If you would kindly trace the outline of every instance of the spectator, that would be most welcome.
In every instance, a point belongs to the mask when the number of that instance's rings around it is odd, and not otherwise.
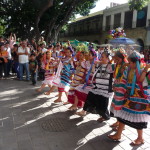
[[[42,80],[42,82],[45,78],[45,71],[42,67],[43,58],[43,54],[41,53],[37,56],[38,66],[38,72],[39,80]]]
[[[52,52],[54,47],[53,45],[49,45],[47,51],[48,51]]]
[[[59,53],[57,50],[57,46],[54,46],[52,53],[52,57],[56,59],[58,57]]]
[[[3,76],[3,71],[4,73],[4,77],[8,77],[7,76],[7,65],[8,59],[7,61],[8,56],[8,52],[6,51],[5,51],[4,47],[4,43],[1,43],[0,48],[0,78],[2,78]]]
[[[12,61],[11,50],[8,40],[5,45],[5,49],[8,53],[8,57],[7,70],[7,75],[9,76],[10,75],[10,71],[12,66]]]
[[[41,37],[38,43],[38,45],[44,44],[44,47],[46,47],[46,42],[44,41],[44,37]]]
[[[19,66],[20,76],[20,80],[23,80],[23,69],[25,69],[26,73],[26,80],[29,81],[29,56],[28,58],[29,54],[29,47],[28,49],[26,41],[22,41],[21,45],[22,46],[18,48],[19,62]]]
[[[42,44],[40,45],[42,49],[42,53],[44,53],[48,50],[45,48],[45,44]]]
[[[0,36],[0,43],[4,43],[3,36]]]
[[[18,46],[19,45],[15,44],[14,43],[12,51],[12,55],[13,65],[14,73],[17,73],[17,79],[21,78],[20,77],[19,68],[18,53]]]
[[[31,40],[31,45],[33,46],[34,50],[37,50],[37,45],[34,38]]]
[[[16,44],[16,35],[11,33],[10,37],[9,38],[9,45],[12,50],[14,44]]]
[[[29,63],[30,73],[31,75],[32,85],[36,85],[37,79],[37,74],[38,66],[38,62],[37,62],[35,54],[31,54]]]

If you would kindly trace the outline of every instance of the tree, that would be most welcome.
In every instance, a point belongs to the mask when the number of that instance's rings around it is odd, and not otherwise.
[[[150,0],[129,0],[129,6],[131,10],[135,10],[133,9],[137,10],[140,10],[147,5],[148,2],[150,2]]]
[[[55,39],[62,28],[65,25],[73,18],[74,18],[76,14],[85,15],[89,14],[90,10],[90,9],[94,8],[97,1],[98,0],[1,0],[0,3],[0,23],[4,30],[3,29],[3,33],[5,29],[6,34],[10,34],[10,32],[15,32],[17,36],[25,39],[26,38],[30,38],[35,37],[38,39],[40,35],[41,35],[45,36],[46,40],[51,39]],[[145,6],[146,2],[150,1],[148,0],[129,0],[129,3],[130,9],[137,9],[137,10]]]
[[[64,24],[68,23],[68,21],[75,17],[76,14],[87,15],[90,11],[90,9],[94,8],[97,0],[81,0],[83,1],[77,0],[56,0],[54,3],[53,7],[49,8],[49,9],[44,15],[41,19],[41,22],[42,26],[44,22],[48,24],[43,26],[45,27],[46,26],[45,30],[42,27],[41,29],[45,31],[45,36],[45,37],[47,41],[50,36],[51,38],[51,40],[56,38],[59,32],[62,28]],[[45,21],[43,20],[42,19],[45,19]]]
[[[45,0],[47,1],[43,4],[42,2],[42,7],[38,7],[39,11],[38,9],[35,21],[35,30],[36,38],[38,39],[40,37],[39,26],[38,27],[41,18],[45,11],[51,7],[52,7],[53,3],[53,0]],[[38,1],[34,0],[34,4],[38,4],[36,2]]]
[[[34,36],[38,38],[43,32],[45,34],[43,34],[48,40],[48,37],[53,37],[58,34],[64,24],[65,24],[73,17],[77,14],[79,13],[83,15],[88,14],[91,8],[92,8],[96,5],[94,5],[97,0],[54,0],[56,1],[50,0],[12,0],[0,0],[0,5],[2,6],[0,10],[0,14],[7,24],[6,27],[6,31],[9,35],[10,32],[15,32],[19,37],[26,38]]]

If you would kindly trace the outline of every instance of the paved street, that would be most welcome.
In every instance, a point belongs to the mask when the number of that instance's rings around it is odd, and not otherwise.
[[[14,79],[9,79],[5,80],[0,80],[0,150],[124,150],[122,149],[129,150],[150,150],[150,127],[144,131],[144,135],[146,143],[140,147],[132,147],[128,144],[136,138],[136,131],[128,126],[123,132],[123,137],[121,142],[113,142],[108,139],[107,135],[113,132],[109,126],[111,124],[115,121],[111,119],[105,123],[101,124],[97,122],[98,116],[96,115],[89,114],[85,117],[81,118],[75,115],[67,109],[71,105],[64,106],[61,104],[54,104],[53,102],[56,98],[57,92],[55,92],[50,96],[46,96],[41,93],[38,93],[34,90],[38,87],[33,87],[29,82],[13,80]],[[41,84],[38,82],[38,86]],[[49,88],[47,88],[43,91],[45,91]],[[65,101],[65,95],[64,98]]]

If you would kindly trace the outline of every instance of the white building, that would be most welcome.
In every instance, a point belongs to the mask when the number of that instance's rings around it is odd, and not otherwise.
[[[106,9],[102,11],[97,12],[84,17],[79,18],[74,21],[70,24],[68,29],[65,33],[61,33],[60,36],[60,40],[64,41],[70,39],[76,39],[82,41],[87,41],[96,42],[100,44],[105,43],[107,43],[109,39],[107,38],[109,29],[114,29],[118,27],[123,27],[127,36],[127,37],[135,39],[143,48],[147,46],[150,46],[150,28],[149,30],[150,24],[150,3],[140,11],[133,10],[135,11],[131,11],[128,4],[124,4],[111,7]]]

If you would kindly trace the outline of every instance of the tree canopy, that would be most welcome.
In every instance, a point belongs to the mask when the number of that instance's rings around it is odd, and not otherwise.
[[[150,2],[150,0],[129,0],[129,6],[131,10],[135,10],[133,9],[137,10],[140,10],[147,5],[148,2]]]
[[[42,33],[46,38],[51,37],[52,37],[60,31],[63,25],[67,23],[71,18],[75,17],[76,14],[87,15],[90,11],[90,9],[94,8],[97,0],[54,0],[56,1],[50,0],[12,0],[1,0],[0,3],[1,6],[0,11],[0,20],[4,20],[1,22],[2,26],[6,26],[6,33],[10,35],[10,32],[15,32],[19,37],[26,38],[35,36],[39,37]]]
[[[5,32],[6,36],[12,32],[16,33],[18,37],[25,38],[30,38],[35,37],[38,39],[40,35],[46,36],[45,37],[47,41],[49,39],[47,38],[53,39],[57,36],[59,32],[62,28],[65,25],[73,18],[74,18],[76,14],[79,14],[84,16],[88,14],[89,14],[90,10],[91,9],[95,7],[98,0],[1,0],[0,3],[0,34],[1,34]],[[146,2],[150,1],[148,0],[129,0],[129,3],[130,9],[140,9],[145,6]]]

